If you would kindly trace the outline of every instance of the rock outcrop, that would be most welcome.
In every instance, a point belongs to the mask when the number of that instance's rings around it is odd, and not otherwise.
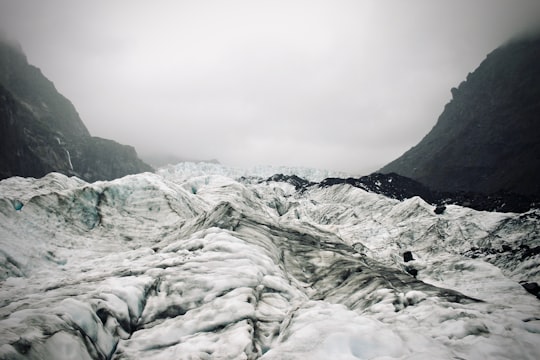
[[[490,53],[477,69],[468,75],[466,80],[452,90],[453,99],[448,103],[433,129],[423,139],[420,143],[392,162],[382,168],[380,173],[396,173],[416,180],[434,190],[449,192],[471,192],[489,194],[500,192],[540,196],[540,36],[510,42]]]
[[[77,176],[87,181],[108,180],[130,174],[153,170],[152,168],[139,159],[133,147],[119,144],[113,141],[91,136],[71,102],[57,91],[53,83],[44,76],[39,69],[29,64],[20,47],[0,38],[0,179],[15,176],[40,177],[50,172],[55,171],[68,175]]]
[[[342,184],[348,184],[355,187],[363,189],[369,192],[380,194],[400,201],[417,196],[421,197],[425,201],[435,206],[434,210],[435,214],[443,214],[447,205],[453,204],[483,211],[512,212],[520,213],[529,211],[530,209],[539,208],[540,204],[540,198],[537,196],[516,194],[502,191],[490,194],[469,191],[467,192],[461,191],[453,192],[432,190],[419,182],[409,178],[393,173],[387,174],[375,173],[370,175],[358,178],[349,178],[345,179],[337,178],[328,178],[317,184],[321,187],[327,187]]]

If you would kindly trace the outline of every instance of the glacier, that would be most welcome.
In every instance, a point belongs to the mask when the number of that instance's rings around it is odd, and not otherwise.
[[[518,213],[483,212],[450,204],[442,214],[435,214],[434,207],[417,197],[399,201],[344,184],[326,187],[313,186],[302,192],[286,182],[262,180],[274,169],[255,168],[251,173],[212,164],[184,164],[110,181],[90,183],[53,172],[40,179],[13,177],[0,182],[0,359],[536,359],[540,358],[540,302],[521,285],[540,283],[540,210]],[[302,169],[295,173],[318,182],[327,173]]]

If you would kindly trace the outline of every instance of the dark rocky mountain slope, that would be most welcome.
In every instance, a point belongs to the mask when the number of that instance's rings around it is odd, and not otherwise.
[[[397,159],[382,168],[380,173],[396,173],[416,180],[436,191],[457,192],[469,192],[489,194],[505,192],[537,197],[540,193],[540,36],[509,42],[489,54],[476,70],[468,75],[466,80],[452,90],[453,99],[448,103],[433,129],[414,147]]]
[[[432,190],[426,186],[412,179],[393,173],[387,174],[376,173],[358,178],[349,178],[345,179],[333,178],[327,178],[317,185],[321,187],[327,187],[342,184],[348,184],[355,187],[363,189],[369,192],[380,194],[400,201],[417,196],[421,197],[425,201],[433,205],[435,213],[443,213],[447,205],[458,205],[482,211],[513,212],[520,213],[528,211],[539,207],[540,201],[537,196],[525,195],[501,191],[491,194],[486,194],[475,192],[466,192],[462,191],[456,192],[440,191]]]
[[[482,211],[511,212],[520,213],[539,208],[540,199],[536,197],[504,192],[499,192],[492,194],[486,194],[470,192],[445,192],[433,190],[422,184],[412,179],[393,173],[387,174],[375,173],[357,178],[327,178],[317,183],[292,175],[276,174],[258,183],[267,182],[282,182],[292,184],[298,192],[303,193],[315,187],[324,188],[345,184],[401,201],[418,196],[428,203],[434,206],[433,209],[436,214],[444,213],[447,205],[458,205]],[[250,178],[242,178],[238,180],[247,184],[251,183]]]
[[[152,168],[139,159],[133,147],[119,144],[113,141],[91,136],[71,102],[59,93],[52,82],[45,77],[39,69],[29,64],[19,45],[14,45],[0,38],[0,179],[15,176],[23,176],[40,177],[50,172],[55,171],[68,175],[74,175],[88,181],[109,180],[129,174],[153,170]]]

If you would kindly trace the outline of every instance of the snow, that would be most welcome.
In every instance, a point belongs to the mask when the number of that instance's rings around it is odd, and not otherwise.
[[[252,172],[210,164],[183,164],[150,173],[134,175],[108,182],[89,183],[54,173],[40,179],[12,178],[0,181],[0,358],[13,359],[307,359],[535,359],[540,358],[540,301],[524,290],[519,281],[540,282],[540,255],[523,249],[539,247],[539,212],[521,214],[480,212],[452,205],[440,216],[419,197],[400,202],[344,184],[297,193],[291,185],[277,182],[239,181],[239,176],[269,177],[276,168],[257,168]],[[314,179],[327,173],[289,168],[288,172]],[[405,262],[402,254],[410,250],[415,260]],[[17,210],[14,204],[17,200],[23,205]],[[414,277],[409,273],[413,268],[419,273]]]
[[[219,175],[235,179],[243,177],[251,177],[265,180],[275,174],[292,175],[296,175],[304,179],[315,182],[319,182],[330,177],[337,177],[346,178],[351,175],[344,172],[331,171],[327,170],[302,167],[272,166],[256,166],[249,168],[237,168],[214,163],[204,163],[183,162],[175,165],[171,165],[158,169],[157,173],[167,179],[179,181],[184,181],[194,177],[198,177],[206,175]]]

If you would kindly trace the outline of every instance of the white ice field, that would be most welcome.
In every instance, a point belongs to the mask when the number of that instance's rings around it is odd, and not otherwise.
[[[245,174],[206,164],[188,164],[106,182],[89,183],[54,173],[39,179],[10,178],[0,182],[0,359],[434,359],[540,359],[540,300],[525,291],[519,282],[540,283],[540,254],[528,250],[540,246],[540,212],[513,214],[482,212],[452,205],[441,215],[434,214],[433,207],[417,197],[401,202],[346,185],[317,188],[300,193],[287,183],[235,180]],[[318,180],[328,174],[304,169],[298,175]],[[415,260],[405,262],[403,254],[409,250]],[[261,176],[271,175],[259,168]]]

